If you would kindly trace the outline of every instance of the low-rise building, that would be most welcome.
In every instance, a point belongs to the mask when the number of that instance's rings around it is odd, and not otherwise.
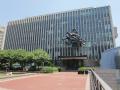
[[[0,27],[0,49],[3,49],[4,40],[5,34],[5,27]]]

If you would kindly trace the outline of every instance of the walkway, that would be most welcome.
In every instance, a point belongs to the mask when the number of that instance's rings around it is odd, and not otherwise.
[[[1,81],[0,83],[0,87],[3,88],[7,88],[2,90],[7,90],[7,89],[10,90],[85,90],[86,83],[87,79],[87,76],[85,75],[78,75],[77,72],[59,72],[61,73],[45,74],[41,74],[29,76],[20,77],[16,79],[10,80]],[[0,89],[1,90],[3,89]]]

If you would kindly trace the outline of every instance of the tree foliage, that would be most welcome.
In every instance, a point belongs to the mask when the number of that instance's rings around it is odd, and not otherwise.
[[[43,64],[46,65],[44,64],[49,65],[47,64],[52,62],[51,61],[49,54],[45,51],[41,49],[38,49],[32,52],[30,52],[20,49],[16,50],[1,50],[0,53],[0,68],[2,69],[3,67],[3,69],[7,66],[11,69],[12,69],[12,65],[15,63],[19,63],[23,69],[26,65],[30,64],[28,65],[32,64],[30,65],[34,64],[37,65],[34,67],[39,66],[43,66]]]
[[[36,61],[34,62],[37,62],[38,66],[43,65],[45,63],[46,63],[50,61],[50,57],[47,52],[46,52],[41,49],[38,49],[34,51],[33,52],[34,56],[33,54],[34,57],[32,58]]]

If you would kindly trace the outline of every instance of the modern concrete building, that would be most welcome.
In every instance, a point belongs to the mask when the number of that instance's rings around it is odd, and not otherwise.
[[[0,49],[3,49],[4,45],[5,32],[5,27],[1,27],[0,25]]]
[[[75,57],[78,57],[77,59],[81,59],[86,57],[81,57],[78,56],[87,56],[87,59],[92,60],[100,60],[101,56],[101,53],[108,49],[115,47],[115,39],[114,28],[112,20],[111,11],[110,6],[103,6],[105,7],[90,8],[86,8],[68,11],[67,11],[56,13],[45,15],[37,16],[19,20],[13,21],[11,21],[8,23],[6,35],[4,49],[24,49],[30,51],[32,51],[38,48],[40,48],[48,52],[54,60],[58,60],[60,56],[66,58],[65,56],[69,57],[72,59],[76,59]],[[73,29],[76,29],[81,38],[85,41],[86,44],[82,47],[81,48],[77,47],[71,47],[70,45],[66,45],[63,39],[66,35],[67,32],[72,32]],[[74,55],[73,53],[74,50]]]

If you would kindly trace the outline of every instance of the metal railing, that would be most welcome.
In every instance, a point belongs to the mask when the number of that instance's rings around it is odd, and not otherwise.
[[[91,90],[112,90],[112,89],[103,79],[99,77],[99,75],[92,70],[89,71],[90,77],[90,86]]]

